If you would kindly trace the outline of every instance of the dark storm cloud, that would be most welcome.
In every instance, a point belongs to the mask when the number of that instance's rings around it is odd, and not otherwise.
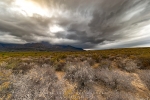
[[[135,39],[131,40],[133,39],[127,41],[115,42],[110,43],[112,42],[110,42],[106,44],[103,45],[103,43],[100,47],[98,46],[94,49],[106,49],[119,48],[123,48],[136,47],[141,47],[145,46],[149,47],[150,46],[149,43],[150,45],[149,37],[145,37],[141,39]]]
[[[48,35],[44,33],[48,26],[47,27],[47,22],[48,22],[45,18],[44,21],[41,17],[40,19],[35,17],[31,17],[33,18],[25,19],[20,19],[20,21],[16,22],[17,21],[13,22],[14,21],[10,22],[2,20],[0,20],[0,30],[4,32],[10,32],[11,35],[19,37],[26,40],[32,40],[32,35],[42,36],[46,36]]]
[[[0,42],[9,42],[2,37],[9,37],[11,42],[27,42],[48,41],[55,44],[67,44],[79,47],[82,47],[86,49],[99,49],[125,47],[129,47],[150,44],[147,39],[143,40],[141,36],[145,36],[150,38],[149,32],[150,32],[149,28],[150,20],[150,0],[27,0],[25,1],[32,2],[37,6],[40,7],[47,12],[47,16],[44,15],[35,11],[32,12],[32,16],[26,9],[19,10],[19,6],[15,4],[17,0],[6,0],[4,1],[0,0],[0,38]],[[114,44],[112,46],[108,45],[112,43]],[[135,41],[136,38],[140,38],[139,39]],[[58,28],[61,28],[58,32]]]

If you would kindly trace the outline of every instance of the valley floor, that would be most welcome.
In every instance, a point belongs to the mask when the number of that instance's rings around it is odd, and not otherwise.
[[[21,53],[18,55],[14,53],[5,53],[1,54],[0,71],[0,100],[150,100],[150,62],[149,49],[142,49],[143,53],[140,50],[139,54],[134,53],[138,51],[132,50],[130,52],[126,49],[117,54],[112,53],[112,51],[107,51],[107,53],[104,53],[106,51],[102,51],[103,53],[99,53],[100,51],[89,53],[85,53],[81,52],[79,53],[75,52],[62,54],[60,53],[47,53],[42,56],[42,52],[35,54],[39,56],[30,56],[31,53]]]

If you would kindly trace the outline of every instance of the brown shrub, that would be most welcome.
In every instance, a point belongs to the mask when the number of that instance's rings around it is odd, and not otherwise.
[[[11,95],[12,85],[10,81],[10,79],[11,71],[9,70],[10,71],[0,68],[0,100],[11,100]]]
[[[13,84],[13,92],[12,90],[13,96],[13,100],[21,100],[19,99],[32,100],[42,99],[49,100],[63,100],[63,88],[62,84],[58,79],[53,69],[49,67],[42,67],[34,66],[34,68],[30,70],[27,74],[18,74],[13,76],[12,79],[14,81]]]
[[[95,53],[96,54],[94,54],[91,56],[93,60],[96,60],[94,61],[98,63],[99,61],[100,63],[100,61],[102,58],[100,55]]]
[[[135,100],[134,96],[133,96],[129,93],[121,91],[113,91],[113,92],[107,95],[106,100]]]
[[[149,56],[147,57],[141,57],[139,60],[141,61],[142,65],[141,69],[150,69],[150,57]]]
[[[95,81],[99,83],[102,83],[107,87],[118,90],[133,91],[134,89],[134,88],[131,83],[131,82],[133,79],[132,77],[125,74],[122,74],[122,72],[118,70],[101,69],[100,69],[96,69],[95,72]]]
[[[141,66],[138,65],[137,61],[130,59],[123,59],[119,61],[118,60],[119,67],[123,69],[124,70],[129,71],[127,72],[131,72],[135,71],[135,70],[140,68]]]
[[[138,74],[141,79],[145,84],[148,88],[150,91],[150,70],[142,70],[138,71]]]
[[[111,67],[110,64],[111,66],[111,61],[107,60],[101,60],[100,63],[100,68],[102,68],[106,69]]]
[[[87,62],[85,63],[79,63],[73,66],[68,67],[68,69],[65,76],[65,79],[70,80],[68,81],[75,83],[73,82],[77,83],[77,89],[80,90],[87,90],[91,88],[91,84],[93,83],[94,73],[93,69],[91,68]]]
[[[65,67],[66,61],[64,60],[60,60],[56,63],[55,63],[54,67],[55,65],[55,70],[58,71],[63,71],[64,69],[64,65]]]

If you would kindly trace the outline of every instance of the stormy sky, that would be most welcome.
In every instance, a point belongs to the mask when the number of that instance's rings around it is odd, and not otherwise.
[[[150,0],[0,0],[0,42],[5,43],[32,43],[37,42],[46,41],[52,44],[72,45],[73,46],[80,47],[86,49],[108,49],[115,48],[138,47],[150,47]]]

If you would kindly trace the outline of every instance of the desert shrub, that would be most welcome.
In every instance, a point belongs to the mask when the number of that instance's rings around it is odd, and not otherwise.
[[[94,61],[95,59],[95,63],[96,61],[97,63],[102,59],[100,55],[95,53],[96,54],[92,54],[92,56],[91,56]]]
[[[122,74],[122,72],[118,70],[101,69],[96,69],[95,72],[95,80],[96,82],[104,84],[104,86],[114,89],[118,90],[133,91],[134,89],[134,88],[131,83],[131,81],[134,79],[130,76],[125,74]]]
[[[67,55],[69,56],[64,60],[71,62],[74,62],[74,59],[75,57],[71,55]]]
[[[30,64],[22,62],[21,62],[17,64],[17,66],[12,69],[15,74],[20,73],[18,72],[25,73],[31,69],[33,67],[31,66],[30,65]]]
[[[59,55],[60,60],[61,59],[63,59],[67,58],[67,55],[63,54],[61,55]]]
[[[18,73],[18,72],[22,71],[23,73],[31,69],[32,67],[31,68],[30,63],[26,63],[26,62],[19,59],[10,59],[12,60],[8,60],[6,64],[3,64],[6,66],[3,66],[4,68],[13,70],[14,73]],[[31,61],[30,60],[30,62],[31,62]]]
[[[1,100],[1,98],[4,98],[2,100],[11,100],[11,91],[12,87],[11,86],[11,82],[7,81],[8,82],[2,82],[4,83],[0,84],[0,99]]]
[[[1,84],[0,87],[0,93],[5,93],[8,89],[10,85],[10,82],[5,82]]]
[[[104,54],[101,56],[103,59],[107,59],[108,58],[108,54]]]
[[[64,92],[64,98],[67,100],[80,100],[80,96],[79,93],[78,93],[72,88],[68,88],[70,89],[66,89]]]
[[[128,93],[121,91],[113,91],[113,92],[107,95],[106,100],[135,100],[135,98],[129,93]]]
[[[138,64],[135,60],[127,59],[123,59],[118,62],[120,69],[121,67],[124,71],[125,70],[129,72],[131,72],[135,71],[135,70],[140,68],[142,66],[138,66]]]
[[[0,63],[0,68],[7,68],[5,67],[9,64],[8,63],[4,61]]]
[[[25,73],[29,71],[29,70],[33,68],[33,66],[38,65],[40,65],[35,61],[29,60],[31,61],[27,60],[20,60],[14,59],[12,60],[7,62],[6,66],[5,64],[6,68],[5,66],[6,69],[10,69],[14,72],[13,73],[17,74],[20,73]]]
[[[8,71],[0,68],[0,100],[11,100],[11,93],[12,87],[11,83],[9,79],[10,79],[11,71]]]
[[[138,74],[141,79],[145,84],[148,88],[150,91],[150,70],[142,70],[138,71]]]
[[[58,71],[63,71],[64,69],[64,67],[66,63],[66,61],[61,59],[62,60],[57,61],[54,66],[55,66],[55,70]]]
[[[50,64],[50,59],[45,57],[40,57],[39,59],[38,57],[36,61],[35,61],[38,65],[42,66],[44,64]],[[31,60],[30,59],[30,61],[31,61]]]
[[[105,69],[110,68],[111,62],[112,61],[106,60],[101,60],[100,63],[100,68],[104,68]]]
[[[12,94],[6,94],[5,95],[1,97],[0,95],[0,100],[12,100]],[[1,94],[0,94],[1,95]]]
[[[142,65],[141,69],[150,69],[150,56],[143,56],[138,59],[141,61]]]
[[[61,59],[56,57],[54,57],[50,59],[51,64],[54,68],[56,71],[63,71],[64,67],[66,63],[66,60],[65,59]]]
[[[19,62],[18,60],[14,60],[12,61],[13,60],[7,62],[7,66],[4,67],[7,69],[13,69],[18,66]]]
[[[87,57],[87,62],[88,62],[90,66],[92,66],[96,63],[95,60],[93,60],[90,56],[88,59]]]
[[[130,55],[129,58],[134,60],[138,58],[137,57],[136,55]]]
[[[51,65],[55,64],[58,60],[58,58],[56,57],[51,57],[50,61]]]
[[[115,56],[111,55],[109,55],[108,59],[112,61],[116,58]]]
[[[26,73],[28,74],[14,75],[12,78],[14,82],[13,83],[13,92],[12,90],[13,96],[13,100],[19,100],[23,98],[23,99],[30,100],[35,100],[39,99],[40,100],[41,98],[47,100],[63,100],[63,88],[62,84],[58,79],[53,69],[49,67],[40,67],[36,66],[30,70],[30,71]]]
[[[66,73],[65,78],[65,79],[69,80],[69,81],[74,83],[74,81],[77,85],[77,89],[80,90],[87,90],[91,88],[91,84],[93,83],[94,73],[93,69],[88,65],[90,64],[85,63],[81,63],[79,64],[79,63],[77,64],[73,66],[73,65],[69,67]]]

